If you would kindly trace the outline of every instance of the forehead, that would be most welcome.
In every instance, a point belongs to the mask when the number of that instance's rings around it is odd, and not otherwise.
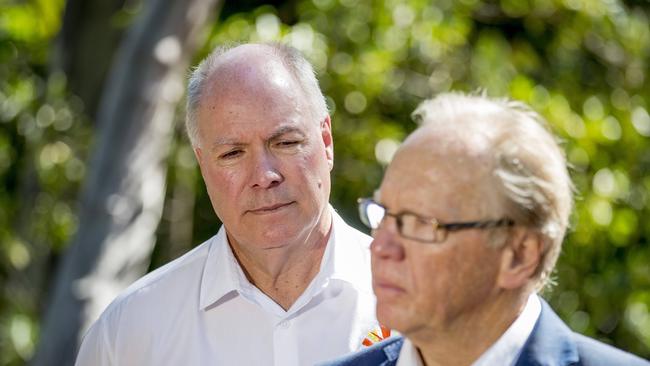
[[[233,107],[242,103],[253,104],[268,109],[278,105],[283,106],[288,103],[295,104],[302,100],[299,86],[294,78],[281,61],[271,55],[259,52],[251,54],[246,53],[241,56],[240,52],[229,56],[216,67],[206,81],[205,90],[200,104],[203,109],[209,109]]]
[[[476,211],[476,204],[483,201],[483,197],[489,193],[491,188],[491,162],[488,155],[486,142],[483,138],[468,139],[459,133],[451,133],[447,131],[415,131],[400,148],[388,168],[379,191],[380,199],[392,210],[411,210],[432,215],[441,219],[450,218],[444,215],[460,216],[467,206],[469,210]]]
[[[295,78],[279,58],[263,49],[259,50],[246,50],[238,52],[238,49],[234,49],[220,60],[212,70],[206,81],[205,90],[203,94],[207,97],[232,94],[243,92],[248,94],[264,96],[270,93],[293,90],[297,87]]]
[[[198,113],[199,129],[201,136],[211,139],[218,137],[231,137],[229,135],[248,136],[256,132],[273,133],[278,129],[292,126],[299,129],[303,128],[309,117],[307,101],[293,77],[279,60],[255,57],[229,60],[216,68],[214,72],[207,81],[206,90],[200,104]]]

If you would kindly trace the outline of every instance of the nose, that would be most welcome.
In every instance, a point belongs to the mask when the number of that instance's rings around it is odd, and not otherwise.
[[[271,188],[280,184],[285,179],[277,168],[277,163],[274,158],[270,153],[263,151],[258,154],[253,160],[251,183],[251,187],[256,188]]]
[[[405,256],[404,247],[401,242],[401,238],[398,233],[397,226],[394,218],[386,216],[379,227],[373,231],[373,240],[370,247],[372,255],[374,258],[399,261],[404,259]]]

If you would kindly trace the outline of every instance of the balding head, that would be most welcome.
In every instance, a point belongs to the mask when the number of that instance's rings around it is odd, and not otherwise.
[[[494,209],[500,205],[493,195],[495,185],[491,174],[494,168],[492,161],[489,136],[478,131],[469,135],[464,130],[449,126],[439,126],[435,128],[429,125],[416,130],[403,142],[388,169],[398,171],[393,176],[404,176],[423,185],[441,185],[443,181],[449,190],[435,198],[450,200],[449,208],[454,217],[465,217],[466,213],[487,217],[498,216],[502,213]],[[483,184],[477,184],[478,180]]]
[[[572,187],[563,152],[547,128],[543,118],[524,104],[503,99],[497,100],[478,95],[445,94],[422,103],[412,115],[415,121],[422,124],[421,130],[414,134],[416,138],[427,140],[432,144],[447,144],[454,143],[463,145],[466,156],[475,155],[490,172],[483,182],[494,184],[491,188],[498,198],[498,207],[493,208],[519,223],[539,231],[545,239],[544,257],[537,274],[541,285],[546,280],[555,265],[568,224],[572,203]],[[452,134],[454,138],[434,139],[435,134]],[[461,164],[457,167],[465,169]]]
[[[199,145],[198,113],[201,104],[207,95],[213,96],[224,89],[231,91],[235,88],[242,90],[253,90],[265,87],[272,87],[279,82],[284,82],[288,79],[293,80],[305,99],[305,107],[317,123],[327,116],[327,107],[312,68],[308,61],[295,48],[275,43],[266,44],[246,44],[233,47],[219,47],[206,57],[192,73],[188,83],[188,90],[186,114],[186,127],[189,139],[194,147]],[[289,74],[291,78],[273,78],[283,73]]]

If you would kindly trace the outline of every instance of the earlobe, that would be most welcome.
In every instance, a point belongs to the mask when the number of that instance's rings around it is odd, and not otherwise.
[[[544,242],[540,234],[527,228],[518,227],[513,229],[513,234],[502,250],[500,270],[498,282],[499,286],[504,289],[516,289],[521,288],[529,284],[535,275],[541,262],[544,246]]]

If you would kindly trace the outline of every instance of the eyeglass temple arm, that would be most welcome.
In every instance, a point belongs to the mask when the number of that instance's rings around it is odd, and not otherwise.
[[[437,227],[450,231],[456,231],[471,228],[490,228],[504,226],[514,226],[514,221],[507,218],[498,220],[482,221],[467,222],[457,223],[448,223],[444,224],[442,223],[438,223]]]

